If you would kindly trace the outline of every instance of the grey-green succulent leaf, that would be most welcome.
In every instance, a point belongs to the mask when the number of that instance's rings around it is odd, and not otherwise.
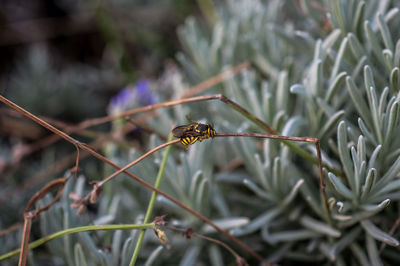
[[[74,249],[74,251],[75,265],[80,266],[86,266],[88,265],[83,252],[82,247],[79,243],[76,243]]]
[[[300,224],[301,224],[306,228],[313,230],[319,233],[328,235],[332,237],[337,238],[341,236],[341,232],[327,224],[323,223],[308,216],[302,216],[300,219]]]
[[[366,242],[368,254],[370,262],[370,265],[383,266],[383,264],[380,258],[378,249],[377,248],[375,240],[370,234],[366,233],[367,242],[366,240]]]
[[[338,193],[345,198],[349,200],[355,200],[356,197],[351,190],[346,187],[339,178],[338,178],[332,173],[328,173],[328,176],[330,181],[335,188]]]
[[[399,246],[399,241],[393,237],[388,234],[384,232],[374,225],[371,221],[366,219],[366,220],[361,221],[361,224],[368,234],[374,238],[387,244],[393,246]]]
[[[146,266],[150,266],[155,264],[158,258],[161,254],[164,249],[164,247],[163,245],[159,245],[158,247],[151,252],[146,261],[144,265]]]
[[[213,220],[213,223],[220,227],[221,229],[226,230],[235,230],[235,228],[238,228],[243,227],[249,224],[250,220],[248,217],[228,217],[230,218],[226,218],[215,220]],[[206,224],[202,229],[201,231],[205,233],[205,234],[217,232],[216,231],[213,227],[209,226],[211,225]]]
[[[259,216],[255,218],[248,224],[240,228],[236,228],[230,231],[231,234],[235,236],[240,236],[249,234],[254,232],[258,230],[263,226],[267,225],[269,223],[280,214],[281,210],[279,209],[270,209]]]

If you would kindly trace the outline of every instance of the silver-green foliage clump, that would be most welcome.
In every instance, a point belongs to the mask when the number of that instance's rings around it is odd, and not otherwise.
[[[319,7],[326,11],[331,29],[325,30],[320,26],[327,23],[320,11],[307,1],[300,1],[302,10],[310,15],[308,20],[295,17],[295,7],[280,1],[270,1],[265,5],[257,1],[233,2],[222,12],[211,36],[205,38],[196,30],[195,21],[189,21],[180,32],[188,54],[179,58],[191,72],[193,79],[209,77],[207,71],[218,65],[220,69],[228,62],[232,64],[251,59],[264,73],[266,80],[252,71],[244,73],[241,77],[227,82],[223,93],[242,105],[285,135],[310,136],[319,138],[322,144],[324,162],[343,171],[342,177],[326,172],[331,221],[325,221],[316,183],[317,172],[303,166],[304,162],[292,160],[294,156],[287,148],[270,140],[266,141],[261,149],[248,139],[235,139],[232,146],[243,161],[246,171],[240,174],[222,174],[219,182],[241,183],[253,192],[253,201],[264,200],[264,206],[259,208],[250,219],[249,224],[233,230],[233,234],[242,236],[260,233],[259,241],[274,245],[271,259],[278,261],[285,258],[306,259],[315,259],[315,254],[319,254],[321,261],[328,259],[334,263],[349,262],[376,264],[399,259],[395,254],[396,248],[386,248],[381,252],[377,251],[382,242],[392,246],[399,246],[398,240],[387,234],[397,217],[391,213],[397,206],[387,206],[399,197],[399,172],[400,168],[399,143],[396,133],[399,129],[399,96],[400,32],[396,26],[399,21],[399,8],[394,1],[328,1]],[[237,119],[222,111],[220,119],[234,125]],[[346,249],[354,253],[351,259],[341,256]],[[227,11],[238,16],[226,16]],[[226,127],[235,131],[236,126]],[[294,197],[296,204],[290,204]],[[232,32],[238,33],[233,39]],[[296,198],[298,190],[301,196]],[[213,60],[207,60],[214,55]]]
[[[208,27],[190,17],[179,30],[179,36],[185,50],[177,56],[189,84],[195,84],[215,75],[225,68],[247,60],[257,66],[207,92],[221,93],[238,103],[283,135],[315,137],[320,139],[324,163],[337,172],[324,171],[329,218],[325,214],[319,191],[317,166],[296,155],[291,149],[275,140],[258,140],[247,138],[219,138],[195,144],[186,151],[174,150],[168,160],[161,189],[188,206],[202,213],[242,239],[269,261],[287,265],[310,261],[330,265],[393,265],[400,262],[398,237],[390,231],[398,216],[398,201],[400,197],[400,142],[399,133],[400,75],[400,3],[396,1],[306,1],[247,1],[227,1],[214,9],[216,21]],[[69,265],[112,265],[129,262],[135,243],[135,235],[124,232],[106,233],[95,238],[85,234],[76,242],[70,239],[64,251],[54,248],[54,254],[67,257]],[[187,240],[172,232],[168,234],[173,249],[165,250],[151,234],[146,235],[146,240],[139,257],[141,263],[193,265],[202,262],[207,265],[225,265],[233,261],[220,247],[198,239]],[[184,115],[188,114],[194,119],[212,122],[218,132],[265,132],[219,101],[183,105],[162,111],[149,123],[159,132],[167,134],[174,124],[185,123]],[[97,220],[109,223],[139,221],[146,208],[150,193],[121,176],[106,187],[99,204]],[[159,196],[157,214],[168,214],[169,223],[186,228],[191,226],[196,232],[218,236],[190,215]],[[161,160],[160,153],[136,166],[130,171],[153,183]],[[139,156],[136,152],[123,151],[111,144],[105,151],[112,160],[123,166]],[[304,150],[315,156],[315,146],[307,143],[296,143]],[[177,78],[173,86],[176,96],[183,92],[182,79]],[[70,226],[68,211],[64,207],[63,227]],[[162,142],[153,136],[149,142],[149,149]],[[232,161],[239,161],[239,166],[232,169],[228,167]],[[107,245],[112,247],[111,252],[99,249]],[[55,218],[44,218],[43,224]]]

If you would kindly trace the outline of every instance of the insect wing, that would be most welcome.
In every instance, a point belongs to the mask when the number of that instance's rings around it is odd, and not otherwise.
[[[195,137],[203,135],[202,134],[202,132],[196,132],[194,129],[194,125],[192,124],[188,125],[185,125],[179,126],[173,129],[172,131],[173,135],[177,138],[183,138],[181,137],[191,136]]]
[[[173,133],[174,137],[179,138],[183,137],[186,133],[188,128],[188,126],[184,125],[182,126],[175,127],[172,131],[172,135]]]
[[[198,132],[191,130],[186,130],[181,137],[185,137],[189,136],[194,137],[199,137],[203,135],[202,132]]]

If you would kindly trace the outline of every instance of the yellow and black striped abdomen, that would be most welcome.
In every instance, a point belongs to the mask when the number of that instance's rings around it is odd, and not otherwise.
[[[210,124],[196,123],[192,123],[194,124],[179,126],[173,129],[172,132],[174,136],[181,139],[181,143],[186,146],[186,145],[190,145],[194,144],[198,139],[200,142],[205,139],[211,138],[215,136],[215,131],[211,125]]]
[[[182,137],[181,139],[181,143],[186,146],[186,145],[190,145],[195,143],[198,139],[199,141],[199,137],[189,136],[185,136],[187,137]]]

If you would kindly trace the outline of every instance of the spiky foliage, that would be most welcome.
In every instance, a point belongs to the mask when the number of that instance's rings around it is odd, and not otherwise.
[[[219,185],[236,184],[237,193],[230,193],[224,198],[235,209],[248,204],[253,206],[253,214],[246,214],[250,219],[249,224],[232,231],[235,235],[253,237],[254,245],[258,244],[271,251],[265,254],[274,261],[291,260],[330,261],[334,263],[378,264],[390,263],[399,259],[395,254],[396,248],[387,247],[381,252],[377,251],[382,242],[397,248],[399,241],[387,233],[396,220],[400,168],[399,143],[396,133],[399,129],[399,84],[398,80],[400,52],[399,29],[395,26],[399,21],[398,6],[390,1],[328,1],[320,3],[309,1],[300,1],[298,6],[280,1],[269,1],[267,5],[257,1],[233,1],[220,12],[220,19],[209,36],[201,32],[195,21],[189,20],[179,32],[188,53],[179,57],[190,77],[195,80],[208,77],[213,69],[245,59],[253,60],[267,78],[250,71],[226,84],[223,92],[285,135],[313,136],[321,140],[325,163],[343,171],[341,177],[327,172],[327,194],[329,198],[331,221],[325,219],[316,181],[317,172],[303,161],[295,158],[288,148],[267,139],[261,149],[254,141],[246,139],[236,139],[231,142],[236,155],[243,160],[246,171],[217,175]],[[221,110],[219,117],[230,130],[235,130],[237,118]],[[253,193],[250,199],[248,192],[238,188],[241,183]],[[240,130],[253,126],[244,121]],[[308,20],[301,17],[300,10],[308,14]],[[320,14],[326,11],[327,17]],[[354,253],[349,257],[343,254]]]

